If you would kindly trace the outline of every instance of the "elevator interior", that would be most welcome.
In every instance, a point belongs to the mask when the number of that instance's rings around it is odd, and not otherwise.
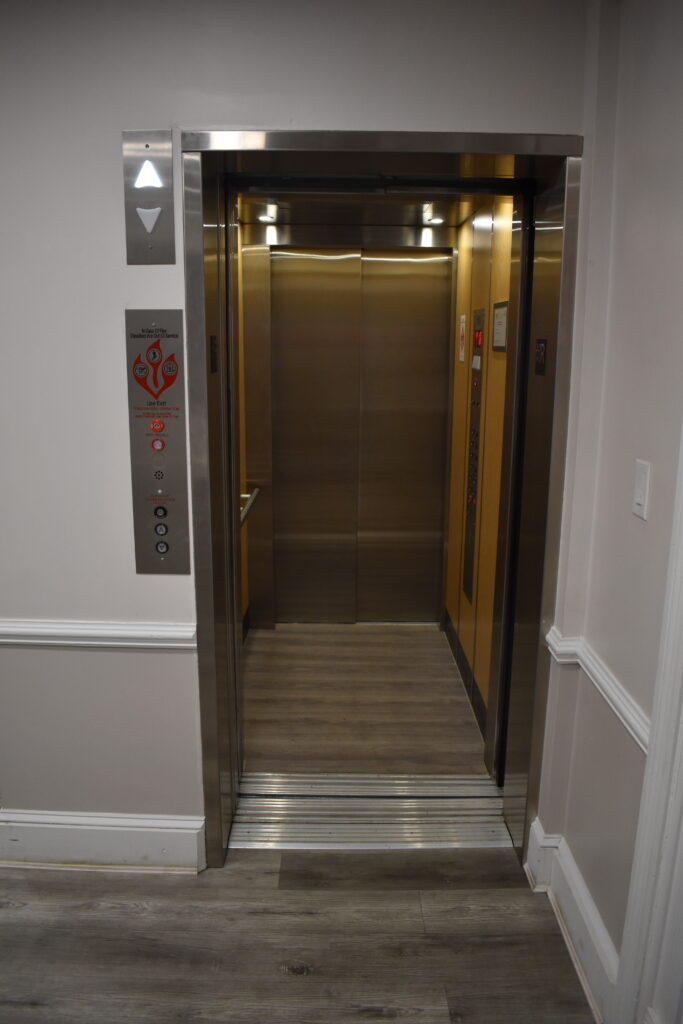
[[[268,203],[252,198],[240,202],[240,226],[251,234],[266,207],[286,212],[290,237],[314,205],[328,235],[326,246],[243,244],[241,274],[244,294],[242,324],[245,465],[241,465],[242,484],[260,493],[243,527],[248,540],[242,551],[242,613],[254,628],[270,628],[281,622],[437,622],[441,620],[449,385],[450,315],[454,257],[451,250],[427,247],[384,249],[353,247],[335,248],[335,214],[347,225],[393,215],[379,201],[336,204],[306,198]],[[394,202],[394,218],[406,213]],[[271,240],[282,228],[270,228]]]
[[[226,450],[213,452],[225,486],[214,524],[225,521],[227,643],[233,666],[232,684],[218,700],[224,840],[239,769],[239,668],[243,624],[266,629],[280,622],[432,622],[444,627],[485,738],[487,768],[505,783],[510,825],[525,799],[533,683],[538,655],[567,164],[561,160],[522,162],[509,158],[461,158],[456,183],[452,162],[427,183],[405,173],[411,161],[383,155],[377,160],[404,173],[359,180],[317,173],[300,179],[294,171],[311,163],[309,154],[294,154],[286,176],[281,153],[266,181],[248,160],[203,177],[205,323],[211,435],[227,437]],[[242,526],[239,522],[238,494],[258,493]],[[519,743],[508,738],[517,717]],[[322,325],[331,343],[319,345]],[[519,174],[531,166],[536,178]]]

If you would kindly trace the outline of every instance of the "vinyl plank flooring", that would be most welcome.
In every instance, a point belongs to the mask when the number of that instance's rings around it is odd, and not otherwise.
[[[283,889],[401,890],[492,889],[527,888],[527,883],[513,849],[456,849],[452,850],[429,850],[376,852],[334,851],[321,856],[315,851],[283,851],[279,887]]]
[[[472,888],[446,891],[422,891],[420,897],[426,933],[445,935],[474,936],[496,935],[507,933],[517,936],[558,935],[557,923],[549,901],[541,898],[526,886],[522,888],[509,888],[502,898],[498,888],[475,888],[481,881],[481,876],[472,878]]]
[[[349,854],[312,852],[232,851],[224,868],[193,876],[67,871],[0,870],[0,1023],[7,1024],[288,1024],[376,1024],[390,1020],[430,1024],[520,1024],[532,1021],[589,1024],[591,1017],[547,900],[530,892],[513,852],[476,850]]]
[[[361,625],[350,626],[282,625],[271,631],[255,631],[248,636],[243,659],[243,706],[245,769],[249,771],[324,771],[423,774],[483,773],[483,741],[445,636],[434,625]]]

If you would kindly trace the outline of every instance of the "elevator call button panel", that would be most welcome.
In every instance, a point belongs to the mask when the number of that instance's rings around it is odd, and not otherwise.
[[[136,566],[138,574],[186,574],[190,572],[184,363],[183,354],[183,322],[181,310],[126,310],[128,399]]]

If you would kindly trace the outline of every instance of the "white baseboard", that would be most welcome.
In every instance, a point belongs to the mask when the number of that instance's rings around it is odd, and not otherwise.
[[[524,866],[534,891],[547,891],[551,883],[553,861],[557,854],[557,850],[563,839],[561,835],[545,834],[537,817],[532,823],[530,831],[527,855],[527,860]]]
[[[549,897],[592,1010],[599,1024],[604,1020],[613,1000],[619,965],[619,956],[595,903],[564,837],[556,835],[546,835],[537,817],[531,825],[526,869],[536,891],[546,891]]]
[[[85,867],[189,871],[195,873],[205,868],[204,819],[200,817],[48,812],[13,809],[0,809],[0,861],[6,865],[24,866]]]

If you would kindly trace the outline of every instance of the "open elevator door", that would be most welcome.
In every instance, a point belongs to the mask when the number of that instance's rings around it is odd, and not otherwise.
[[[210,866],[223,862],[239,770],[236,686],[241,627],[237,613],[236,572],[230,538],[239,537],[239,488],[230,448],[237,436],[231,399],[234,395],[233,346],[228,344],[228,320],[234,321],[237,314],[227,301],[225,282],[238,272],[232,261],[236,249],[225,242],[234,232],[221,197],[225,173],[231,174],[237,166],[234,153],[204,151],[221,148],[217,133],[183,133],[183,167],[185,198],[188,345],[195,575],[197,597],[200,698],[207,835],[207,858]],[[552,506],[557,510],[562,481],[562,431],[555,430],[551,471]],[[533,139],[522,152],[544,152],[538,147],[547,144],[549,153],[580,153],[580,139],[539,140]],[[389,167],[395,158],[381,148],[387,144],[378,136],[376,152],[358,153],[358,164]],[[555,388],[555,406],[565,418],[569,378],[567,344],[563,361],[562,388]],[[551,564],[544,574],[545,594],[550,593],[557,562],[557,535],[551,514]],[[456,147],[445,163],[453,169],[471,165],[471,158],[457,156],[457,141],[438,137],[434,143]],[[253,162],[263,167],[274,155],[276,167],[281,165],[285,154],[270,154],[259,138]],[[570,221],[571,230],[563,235],[563,257],[575,255],[575,221]],[[307,140],[308,153],[288,153],[299,166],[315,157],[316,139]],[[422,165],[425,141],[422,136],[406,164]],[[533,157],[523,165],[547,180],[547,167]],[[581,161],[550,157],[550,163],[577,172]],[[563,293],[570,309],[573,280],[570,272]],[[568,342],[572,316],[565,314],[561,327]],[[534,727],[536,738],[542,733],[542,707]],[[320,133],[324,149],[332,143],[328,133]],[[248,150],[253,138],[244,132],[243,146]],[[579,190],[574,187],[571,206],[574,213]],[[301,148],[300,140],[291,139],[293,150]],[[237,336],[237,325],[231,322],[233,338]],[[334,154],[326,154],[328,168]],[[372,149],[374,137],[365,140]],[[405,166],[403,156],[395,164]],[[343,132],[338,140],[343,149]],[[414,144],[411,136],[404,144]]]

